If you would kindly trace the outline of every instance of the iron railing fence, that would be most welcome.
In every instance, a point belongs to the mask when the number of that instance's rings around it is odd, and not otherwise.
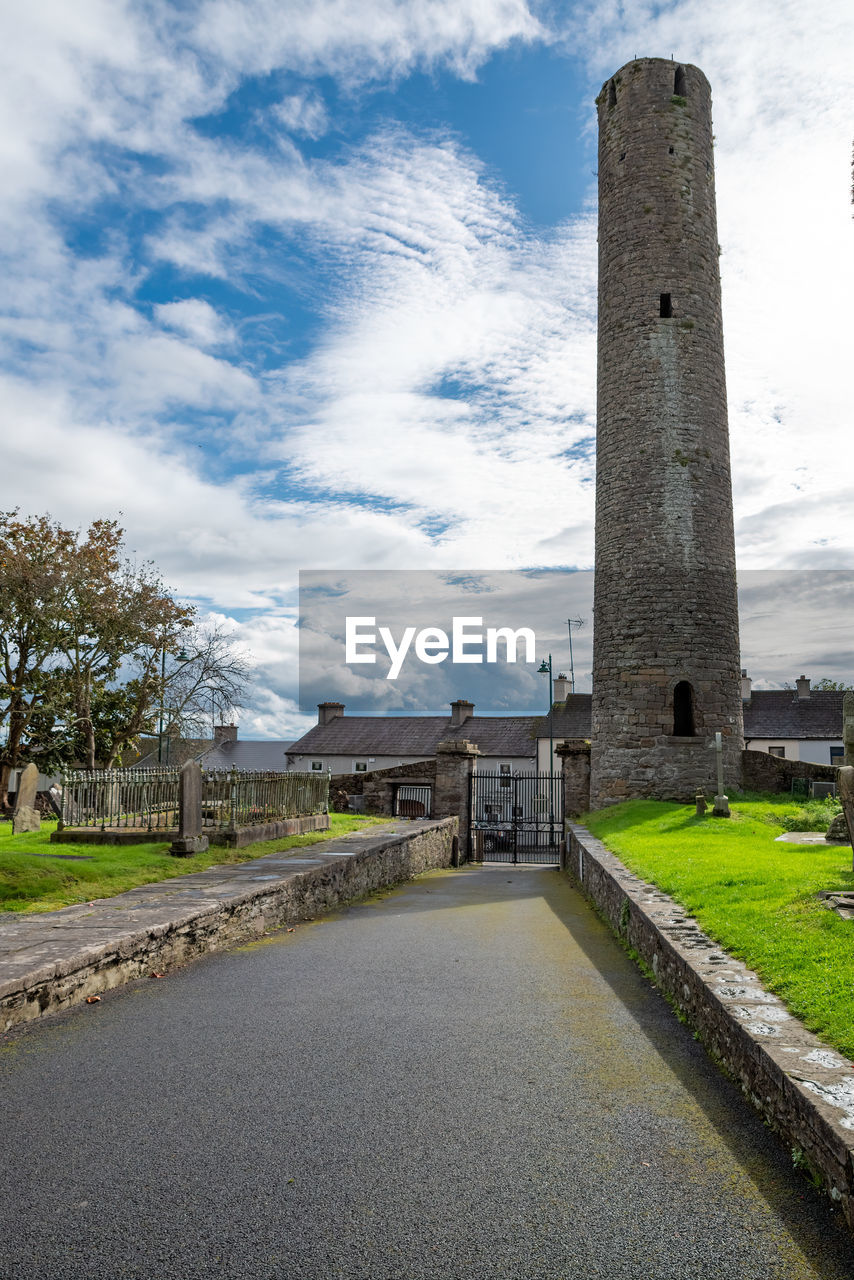
[[[62,775],[61,826],[119,829],[170,830],[178,826],[178,788],[180,771],[176,768],[131,768],[104,770],[71,770]]]
[[[158,767],[66,772],[63,778],[62,801],[62,825],[98,829],[176,830],[179,823],[179,769]],[[205,830],[226,830],[284,818],[326,813],[328,809],[329,773],[288,773],[210,770],[202,772],[202,825]]]
[[[248,826],[284,818],[321,814],[328,812],[329,772],[298,773],[205,770],[202,775],[202,817],[204,830],[224,830]]]

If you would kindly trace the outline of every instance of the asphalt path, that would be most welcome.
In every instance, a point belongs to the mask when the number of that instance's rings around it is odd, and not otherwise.
[[[101,1001],[4,1036],[0,1053],[4,1158],[0,1186],[0,1274],[4,1280],[98,1280],[224,1277],[242,1280],[429,1280],[433,1279],[784,1280],[854,1276],[854,1249],[840,1217],[792,1168],[792,1162],[571,887],[553,869],[491,866],[431,873],[407,886],[332,916],[104,996]]]

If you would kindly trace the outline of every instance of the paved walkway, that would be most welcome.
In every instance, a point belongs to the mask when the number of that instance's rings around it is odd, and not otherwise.
[[[160,982],[144,982],[6,1037],[0,1060],[5,1158],[0,1176],[0,1274],[3,1280],[232,1277],[244,1280],[435,1280],[546,1280],[738,1280],[851,1279],[854,1249],[840,1219],[794,1172],[784,1152],[636,970],[576,892],[553,870],[489,866],[434,873],[372,901],[245,948],[200,959]]]

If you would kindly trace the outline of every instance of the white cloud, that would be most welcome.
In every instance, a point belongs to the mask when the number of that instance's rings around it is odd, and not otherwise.
[[[272,114],[286,129],[313,139],[321,137],[329,129],[329,118],[324,101],[316,91],[288,95],[272,108]]]
[[[223,319],[209,303],[203,299],[191,298],[163,304],[157,304],[154,309],[158,321],[164,326],[183,334],[203,348],[234,344],[235,336],[233,327]]]

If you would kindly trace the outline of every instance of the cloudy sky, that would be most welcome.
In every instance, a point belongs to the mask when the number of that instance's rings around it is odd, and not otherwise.
[[[84,526],[97,515],[121,516],[129,549],[156,562],[176,591],[232,625],[258,661],[258,679],[240,729],[247,736],[292,737],[310,723],[296,708],[298,570],[590,568],[592,559],[595,404],[595,95],[607,75],[638,54],[700,64],[713,85],[720,240],[739,565],[748,570],[854,569],[854,455],[850,401],[852,265],[851,174],[854,18],[850,0],[685,0],[624,4],[608,0],[79,0],[0,5],[0,148],[2,505]]]

